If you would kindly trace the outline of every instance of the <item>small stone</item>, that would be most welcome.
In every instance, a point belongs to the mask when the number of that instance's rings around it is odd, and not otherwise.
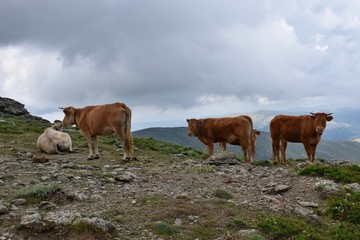
[[[0,215],[3,215],[8,213],[9,212],[8,208],[3,205],[0,205]]]
[[[182,220],[180,218],[176,218],[174,223],[175,223],[176,226],[181,226],[182,224]]]
[[[16,198],[18,199],[13,199],[11,202],[11,204],[17,205],[17,206],[21,205],[25,205],[27,201],[26,199],[22,198]]]
[[[299,205],[303,207],[310,207],[315,208],[319,207],[319,204],[312,202],[301,201],[300,203],[299,201]]]
[[[275,191],[278,193],[288,191],[291,187],[287,185],[279,184],[281,185],[276,185],[275,187]]]

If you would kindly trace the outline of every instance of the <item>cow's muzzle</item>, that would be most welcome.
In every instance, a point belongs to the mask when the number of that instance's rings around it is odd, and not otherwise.
[[[316,131],[318,135],[319,133],[320,137],[323,133],[324,131],[324,128],[317,128]]]

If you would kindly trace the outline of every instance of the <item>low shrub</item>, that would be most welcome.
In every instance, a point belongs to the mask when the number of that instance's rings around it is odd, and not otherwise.
[[[178,232],[177,229],[170,225],[166,223],[162,222],[158,222],[153,225],[152,228],[154,230],[156,234],[163,235],[173,235]]]
[[[214,191],[213,195],[216,197],[224,199],[232,199],[233,197],[234,196],[230,193],[226,191],[221,189],[218,189]]]
[[[19,197],[25,198],[26,199],[31,202],[36,202],[48,199],[49,198],[54,194],[59,191],[61,191],[61,187],[55,184],[51,184],[47,185],[38,184],[33,186],[24,188],[19,191],[17,195]]]
[[[311,165],[304,168],[299,171],[299,174],[304,175],[306,175],[324,177],[343,183],[359,183],[360,181],[360,166],[355,165],[335,166],[333,166]]]
[[[329,235],[330,235],[332,240],[348,240],[359,239],[360,233],[360,228],[346,223],[338,223],[340,224],[333,225],[329,230]]]
[[[304,239],[302,240],[309,239],[326,239],[326,236],[324,237],[318,227],[313,223],[309,223],[306,221],[298,218],[294,218],[278,216],[263,216],[258,219],[257,226],[264,232],[273,236],[274,239],[299,239],[297,240]]]
[[[327,201],[327,208],[326,212],[332,219],[337,220],[343,221],[355,224],[360,224],[360,192],[354,192],[352,193],[344,193],[336,196],[330,197]]]

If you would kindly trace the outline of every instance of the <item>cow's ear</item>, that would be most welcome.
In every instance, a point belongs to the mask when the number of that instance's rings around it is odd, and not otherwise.
[[[254,128],[254,132],[256,135],[260,135],[261,132],[259,130],[255,129]]]
[[[189,123],[189,119],[186,119],[187,123]]]
[[[311,115],[309,116],[311,120],[315,120],[316,116],[315,118],[315,115]]]
[[[331,121],[333,118],[333,116],[327,116],[326,119],[327,121]]]

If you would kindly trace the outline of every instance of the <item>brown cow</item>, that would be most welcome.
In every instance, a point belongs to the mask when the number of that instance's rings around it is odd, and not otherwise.
[[[208,146],[208,156],[213,155],[214,149],[214,143],[220,142],[229,143],[234,143],[238,142],[240,146],[241,145],[244,157],[245,162],[252,162],[251,135],[252,130],[253,132],[252,125],[248,119],[243,116],[237,117],[214,118],[198,119],[187,119],[188,125],[188,135],[197,137],[201,142]]]
[[[320,142],[322,133],[323,133],[326,127],[326,122],[331,121],[334,117],[330,116],[332,113],[328,114],[324,113],[311,113],[311,115],[294,116],[282,115],[278,115],[273,118],[270,122],[270,133],[272,140],[272,145],[274,154],[277,160],[277,165],[281,164],[279,155],[280,143],[281,141],[281,153],[283,160],[284,165],[287,165],[286,157],[285,153],[287,145],[287,142],[292,142],[303,143],[305,149],[308,157],[308,161],[314,162],[315,158],[315,154],[317,145]]]
[[[115,134],[124,142],[124,156],[123,158],[127,160],[132,159],[133,155],[133,141],[131,133],[131,109],[127,107],[124,103],[115,103],[111,104],[107,104],[98,106],[89,106],[82,108],[67,107],[62,109],[65,114],[62,122],[65,126],[70,125],[77,125],[87,142],[89,150],[88,159],[99,159],[98,143],[100,135],[110,135]],[[95,155],[93,152],[93,146],[94,147]]]

